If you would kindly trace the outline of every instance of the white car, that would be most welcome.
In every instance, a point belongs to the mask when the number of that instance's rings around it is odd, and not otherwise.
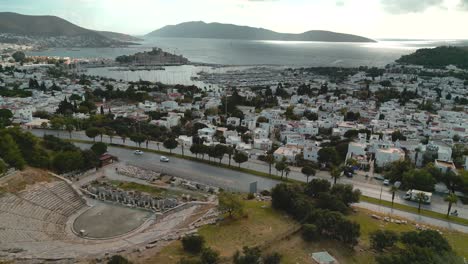
[[[165,157],[166,156],[161,156],[160,159],[161,162],[169,162],[169,158]]]
[[[143,151],[139,150],[135,150],[134,153],[136,155],[143,155]]]
[[[387,186],[391,183],[390,182],[388,179],[385,179],[383,182],[384,185]]]

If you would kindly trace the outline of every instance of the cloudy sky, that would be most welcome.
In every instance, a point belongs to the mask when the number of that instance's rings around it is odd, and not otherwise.
[[[314,29],[328,30],[361,35],[374,38],[450,39],[468,39],[468,0],[0,0],[0,11],[8,11],[36,15],[56,15],[84,27],[101,30],[109,30],[132,34],[144,34],[166,25],[189,21],[219,22],[268,28],[276,31],[296,33]]]

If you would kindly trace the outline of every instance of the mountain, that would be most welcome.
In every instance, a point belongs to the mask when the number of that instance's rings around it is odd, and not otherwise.
[[[468,69],[468,47],[443,46],[430,49],[419,49],[415,52],[411,54],[403,56],[395,62],[403,64],[421,65],[427,68],[445,68],[446,66],[453,65],[463,69]]]
[[[114,32],[104,31],[94,31],[97,32],[99,34],[104,35],[102,36],[115,40],[120,41],[137,42],[142,41],[144,40],[127,34],[118,33]]]
[[[107,32],[95,31],[83,28],[69,22],[61,18],[53,16],[35,16],[23,15],[15,13],[5,12],[0,12],[0,40],[22,44],[31,44],[39,46],[54,47],[98,47],[119,46],[130,45],[129,41],[135,41],[130,36],[123,34],[111,32]]]
[[[360,36],[317,30],[309,31],[299,34],[281,33],[261,28],[256,28],[245,26],[241,26],[229,24],[196,22],[187,22],[176,25],[170,25],[154,31],[146,35],[146,37],[163,37],[186,38],[202,38],[225,39],[261,40],[272,40],[295,41],[311,41],[334,42],[375,42],[374,40]]]

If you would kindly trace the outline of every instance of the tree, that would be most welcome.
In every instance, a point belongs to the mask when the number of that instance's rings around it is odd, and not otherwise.
[[[260,264],[261,256],[261,252],[259,248],[257,247],[248,248],[250,247],[244,247],[243,250],[243,254],[242,254],[238,251],[234,254],[233,259],[234,264]]]
[[[53,168],[60,174],[74,171],[83,169],[84,165],[84,162],[82,154],[80,151],[66,151],[64,152],[60,152],[56,154],[52,162]]]
[[[110,260],[106,263],[111,264],[130,264],[133,263],[129,261],[124,257],[120,255],[115,255],[110,258]]]
[[[315,169],[310,166],[306,166],[302,168],[301,171],[306,177],[307,179],[307,184],[309,181],[309,177],[311,176],[315,176],[316,172]]]
[[[398,140],[402,141],[406,140],[406,137],[400,132],[402,131],[397,130],[395,131],[391,134],[392,140],[392,141],[396,141]]]
[[[0,159],[0,176],[4,174],[6,171],[7,173],[8,168],[6,163],[2,160],[4,159]]]
[[[18,51],[12,54],[13,59],[17,62],[25,62],[23,61],[27,58],[26,57],[25,53],[21,51]]]
[[[116,133],[113,129],[109,128],[108,129],[107,127],[106,132],[105,134],[109,137],[110,141],[111,145],[112,143],[113,137],[115,137]]]
[[[238,163],[239,169],[240,167],[242,162],[243,163],[244,163],[248,161],[248,156],[244,153],[239,151],[237,152],[236,153],[233,158],[236,163]]]
[[[270,254],[269,254],[263,257],[263,264],[280,264],[281,262],[282,257],[279,253],[275,252]]]
[[[18,146],[15,142],[11,135],[6,133],[7,132],[4,132],[0,133],[0,158],[4,161],[9,165],[17,169],[23,169],[26,164],[26,163]]]
[[[286,166],[285,171],[284,169],[286,180],[288,180],[288,177],[291,171],[292,170],[288,167],[290,166]]]
[[[11,125],[11,118],[13,117],[13,113],[8,109],[0,109],[0,128],[3,128],[7,126]]]
[[[406,232],[401,235],[401,242],[406,245],[410,245],[429,249],[435,252],[439,253],[451,251],[452,249],[450,245],[446,239],[437,231],[428,229],[429,230],[424,230],[419,232],[415,231]]]
[[[171,137],[169,138],[165,141],[164,142],[163,144],[166,149],[170,149],[169,150],[172,155],[172,150],[176,148],[177,148],[178,144],[177,140],[175,138]]]
[[[193,254],[197,254],[201,252],[203,248],[205,242],[204,238],[198,235],[187,235],[182,238],[182,245],[184,250]]]
[[[371,248],[372,248],[378,251],[382,251],[387,248],[393,247],[398,240],[398,235],[395,231],[387,230],[379,230],[375,231],[370,234],[370,238]]]
[[[339,167],[334,167],[336,166],[332,167],[331,171],[330,173],[332,178],[333,178],[335,186],[337,183],[337,181],[340,177],[341,179],[342,173],[342,169]]]
[[[243,201],[242,200],[239,196],[232,193],[226,192],[221,192],[218,197],[219,201],[219,210],[223,212],[228,212],[230,217],[237,214],[237,215],[241,215],[243,213],[244,205]]]
[[[312,241],[316,240],[319,236],[319,233],[317,229],[317,226],[313,224],[304,224],[302,227],[302,236],[304,240],[308,241]]]
[[[227,164],[230,166],[231,166],[231,162],[232,156],[234,153],[234,148],[230,146],[226,146],[225,149],[225,154],[229,155],[228,156],[229,163]]]
[[[426,201],[428,197],[427,197],[425,193],[421,192],[420,192],[416,194],[416,199],[418,203],[418,213],[420,213],[422,203]]]
[[[202,251],[200,259],[202,264],[215,264],[219,263],[220,259],[219,256],[219,252],[216,251],[210,248],[204,248]]]
[[[107,144],[106,144],[102,142],[96,142],[98,143],[94,143],[91,147],[91,150],[96,153],[97,156],[100,156],[107,152]]]
[[[305,189],[305,192],[308,196],[313,197],[317,197],[319,193],[326,193],[330,191],[331,185],[329,181],[324,179],[312,179],[307,185]]]
[[[350,184],[336,184],[331,188],[330,193],[335,196],[340,200],[347,206],[349,207],[350,204],[359,202],[360,197],[361,193],[358,189],[354,190],[352,185]]]
[[[277,162],[275,166],[275,168],[276,170],[281,172],[281,179],[283,178],[284,172],[288,166],[287,166],[286,162],[286,158],[284,156],[282,160]]]
[[[145,135],[141,134],[133,134],[130,136],[130,140],[131,140],[140,147],[141,147],[141,144],[145,141],[147,137]]]
[[[398,187],[397,187],[394,185],[392,185],[389,190],[391,192],[392,196],[392,208],[393,210],[394,201],[396,192],[398,191]]]
[[[338,165],[340,161],[340,158],[337,151],[333,148],[329,147],[327,147],[320,149],[318,152],[318,161],[321,163],[331,164],[334,165]]]
[[[454,193],[450,193],[447,197],[444,198],[444,201],[448,202],[447,218],[448,217],[449,217],[452,206],[452,205],[457,203],[458,202],[458,198]]]
[[[402,184],[405,188],[412,189],[416,189],[430,192],[434,190],[434,186],[436,182],[436,181],[432,175],[426,170],[422,169],[416,169],[405,172],[403,175]]]
[[[268,153],[265,160],[268,163],[269,167],[269,174],[271,177],[272,166],[275,162],[275,159],[273,155],[274,154]]]
[[[92,138],[93,140],[93,142],[95,142],[95,138],[99,135],[100,132],[98,128],[96,127],[91,127],[87,129],[86,129],[85,133],[87,137]]]

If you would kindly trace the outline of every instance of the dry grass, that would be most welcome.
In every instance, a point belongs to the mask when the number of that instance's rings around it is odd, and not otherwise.
[[[32,185],[36,183],[43,182],[50,182],[55,180],[47,171],[39,169],[33,168],[28,167],[22,171],[15,172],[14,174],[2,179],[0,187],[0,192],[4,192],[15,193],[19,192],[25,189],[28,185]]]

